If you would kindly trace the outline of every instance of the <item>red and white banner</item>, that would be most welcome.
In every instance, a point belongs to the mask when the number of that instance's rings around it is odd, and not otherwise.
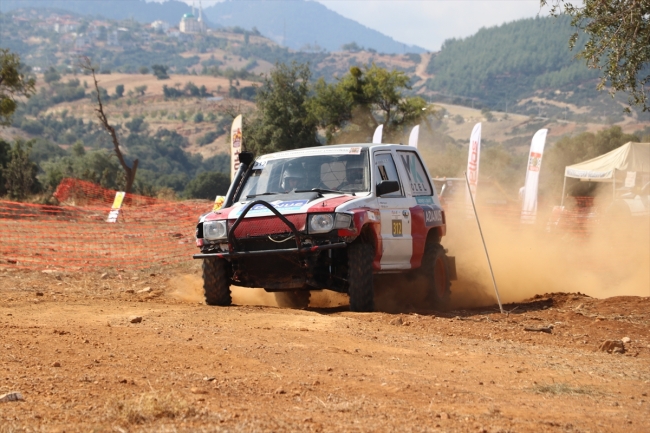
[[[541,129],[535,133],[532,140],[527,169],[525,186],[523,190],[521,220],[522,223],[529,224],[535,223],[537,206],[539,175],[541,167],[546,138],[548,129]]]
[[[418,147],[419,131],[419,125],[416,125],[412,130],[409,137],[409,146],[416,148]]]
[[[469,185],[469,190],[476,201],[476,197],[478,180],[480,155],[481,129],[481,123],[477,123],[474,127],[471,134],[469,146],[467,170],[467,174]],[[473,209],[469,193],[466,193],[466,202],[468,213],[468,217],[474,217]]]
[[[243,149],[242,124],[242,116],[240,113],[234,120],[231,127],[231,182],[233,181],[240,164],[239,155]]]
[[[380,124],[376,129],[373,135],[372,143],[375,144],[381,144],[382,140],[383,130],[383,124]]]

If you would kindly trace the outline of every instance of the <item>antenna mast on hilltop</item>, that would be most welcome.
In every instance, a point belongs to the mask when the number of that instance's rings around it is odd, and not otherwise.
[[[198,16],[199,29],[200,33],[204,33],[206,28],[204,22],[203,23],[202,10],[202,5],[201,0],[199,0],[199,18]]]

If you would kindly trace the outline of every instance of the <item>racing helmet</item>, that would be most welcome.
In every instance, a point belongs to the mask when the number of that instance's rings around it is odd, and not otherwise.
[[[304,179],[304,174],[299,166],[288,166],[285,170],[282,176],[282,188],[286,190],[290,190],[298,188],[303,183]]]
[[[352,158],[347,161],[346,166],[346,180],[348,184],[362,184],[364,179],[364,173],[365,167],[363,158]]]

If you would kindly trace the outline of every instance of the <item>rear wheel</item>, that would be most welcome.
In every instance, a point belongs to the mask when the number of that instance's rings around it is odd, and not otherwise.
[[[448,259],[444,249],[441,244],[434,242],[428,242],[425,247],[425,250],[420,271],[421,276],[423,276],[423,284],[425,284],[426,299],[431,306],[437,309],[444,310],[448,308],[450,299],[450,289],[451,285]]]
[[[350,300],[350,310],[357,312],[370,312],[374,311],[374,302],[373,271],[372,267],[374,256],[374,248],[371,244],[361,243],[353,243],[348,246],[348,292]]]
[[[307,308],[309,304],[310,298],[310,292],[305,290],[298,290],[300,291],[277,292],[274,293],[275,299],[278,306],[282,308],[303,309]]]
[[[230,287],[230,281],[227,272],[227,261],[216,257],[213,257],[204,259],[202,269],[203,269],[204,291],[205,300],[207,305],[218,306],[228,306],[232,303]]]

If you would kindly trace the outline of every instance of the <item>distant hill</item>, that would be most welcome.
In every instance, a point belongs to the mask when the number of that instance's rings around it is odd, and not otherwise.
[[[164,3],[148,2],[141,0],[97,0],[93,1],[83,0],[1,0],[0,5],[0,11],[5,13],[21,8],[48,8],[69,11],[81,15],[101,16],[105,18],[116,20],[132,19],[144,23],[149,23],[157,20],[161,20],[177,26],[183,14],[189,12],[191,7],[187,4],[176,0],[169,0]]]
[[[597,95],[593,83],[589,83],[583,91],[579,88],[598,77],[598,71],[588,69],[583,61],[573,58],[585,41],[579,41],[575,50],[569,51],[568,40],[575,30],[570,23],[570,17],[545,17],[520,20],[495,27],[481,29],[475,35],[462,39],[452,39],[445,41],[440,52],[432,57],[426,71],[435,77],[428,81],[429,90],[467,100],[475,99],[492,108],[506,111],[506,103],[510,100],[510,108],[518,100],[532,96],[539,91],[548,92],[550,96],[569,92],[574,96]]]
[[[312,51],[316,46],[328,51],[340,51],[344,44],[356,43],[358,46],[384,53],[420,53],[425,52],[424,48],[403,44],[375,30],[370,29],[352,20],[345,18],[321,4],[311,1],[294,0],[290,1],[268,1],[242,2],[228,1],[204,8],[205,17],[210,26],[239,27],[249,30],[255,27],[265,36],[286,47],[297,50],[307,47]],[[188,4],[175,0],[170,0],[160,3],[141,0],[82,0],[1,0],[0,11],[5,13],[21,8],[47,8],[69,11],[77,14],[99,16],[116,20],[133,19],[142,23],[147,23],[157,20],[162,20],[177,26],[182,15],[191,9]]]
[[[317,2],[301,0],[283,1],[258,1],[254,2],[229,0],[222,3],[218,3],[204,10],[206,15],[210,21],[227,27],[239,26],[251,30],[254,26],[264,35],[283,45],[296,50],[302,49],[306,46],[318,46],[329,51],[340,51],[343,45],[355,43],[359,46],[385,53],[421,53],[427,51],[420,47],[403,44],[375,30],[370,29],[352,20],[345,18]]]

